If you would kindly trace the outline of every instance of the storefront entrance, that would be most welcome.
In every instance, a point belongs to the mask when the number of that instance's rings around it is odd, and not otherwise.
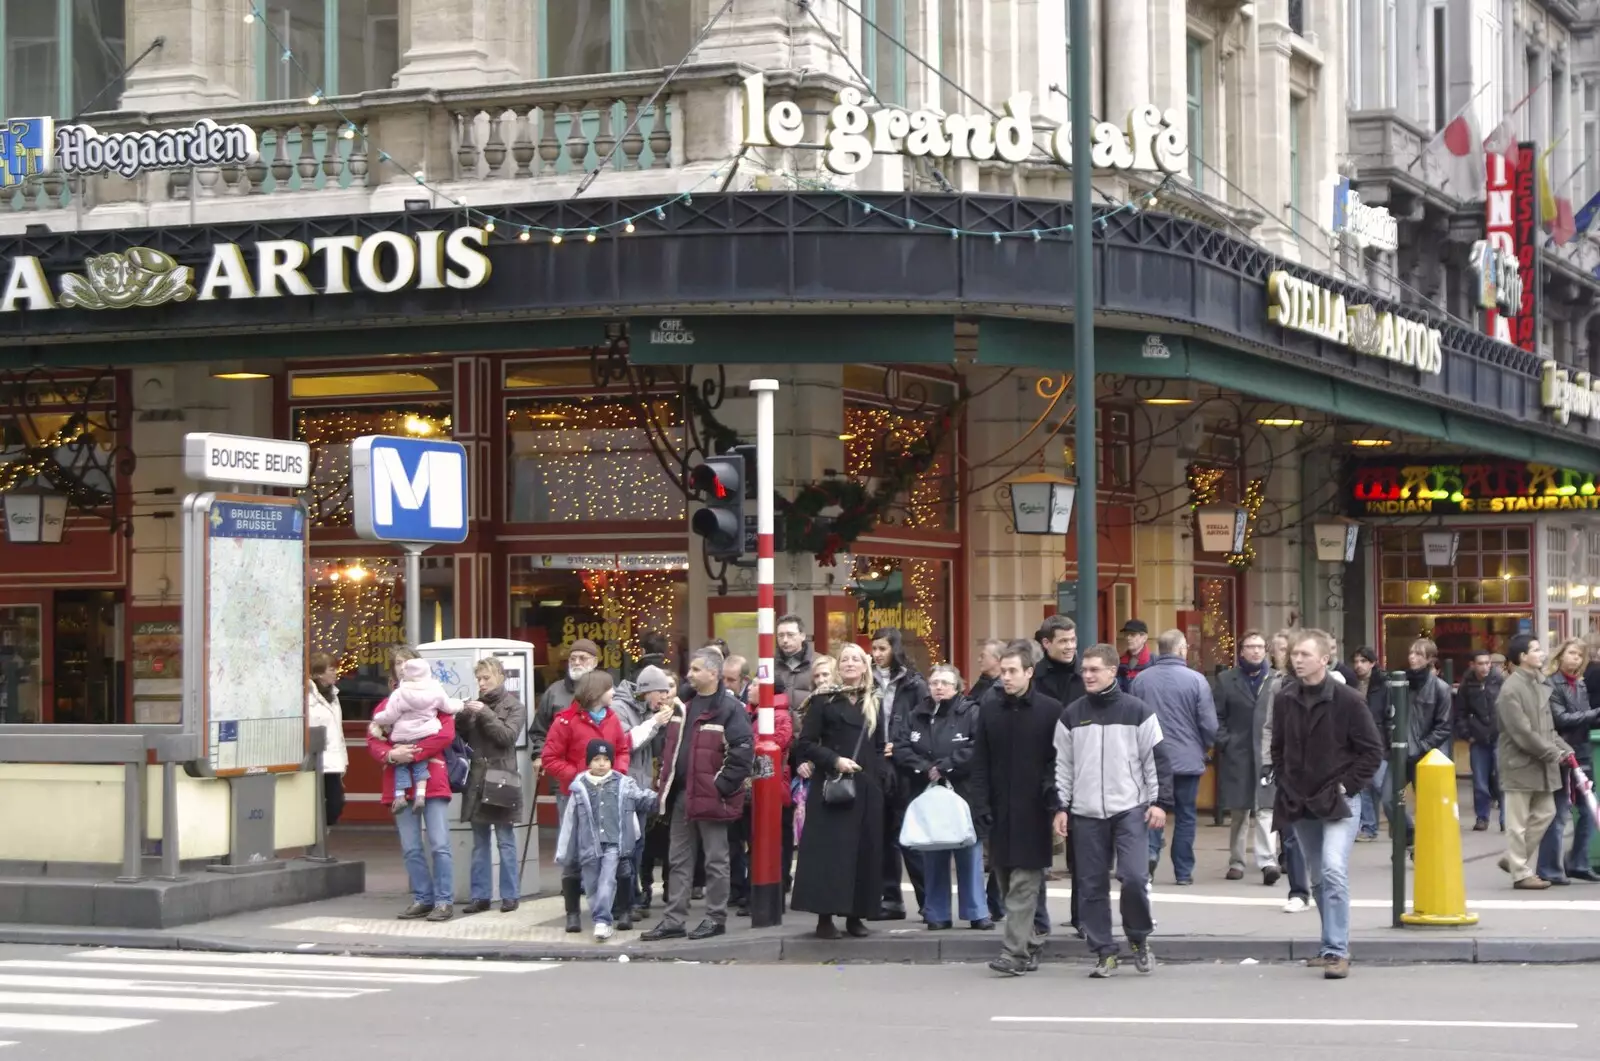
[[[106,724],[122,722],[127,676],[121,593],[107,590],[66,590],[40,593],[13,592],[0,596],[0,723]]]

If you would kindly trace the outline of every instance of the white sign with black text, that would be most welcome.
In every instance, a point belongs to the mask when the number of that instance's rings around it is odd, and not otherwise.
[[[303,488],[309,484],[310,446],[304,442],[206,432],[185,434],[184,473],[192,479],[221,483]]]

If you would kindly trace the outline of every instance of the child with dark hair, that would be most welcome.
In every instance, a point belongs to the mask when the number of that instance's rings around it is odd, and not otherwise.
[[[639,813],[656,805],[656,794],[641,787],[632,777],[612,769],[615,750],[610,742],[597,739],[588,741],[586,752],[589,768],[572,782],[557,842],[557,859],[568,875],[576,872],[588,897],[596,941],[603,941],[613,936],[613,910],[618,878],[632,873],[631,863],[638,837]]]

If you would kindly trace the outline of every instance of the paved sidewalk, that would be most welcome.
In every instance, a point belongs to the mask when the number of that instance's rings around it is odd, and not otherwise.
[[[337,854],[368,858],[368,894],[295,907],[253,912],[180,929],[152,932],[0,924],[0,942],[103,944],[214,949],[348,951],[360,953],[541,959],[606,958],[773,961],[945,961],[986,959],[998,951],[998,935],[963,928],[930,934],[916,921],[876,923],[872,938],[823,943],[810,936],[811,917],[791,912],[779,928],[753,930],[746,919],[731,918],[727,936],[702,943],[640,943],[639,931],[621,932],[605,944],[564,932],[560,897],[527,899],[514,914],[487,913],[442,924],[397,921],[394,915],[408,902],[391,832],[358,830],[338,833]],[[1468,928],[1392,928],[1389,840],[1356,845],[1352,861],[1352,933],[1357,959],[1372,961],[1600,961],[1600,885],[1575,884],[1538,893],[1514,891],[1496,863],[1504,848],[1502,833],[1472,833],[1469,818],[1462,835],[1466,892],[1481,924]],[[1319,927],[1316,911],[1285,915],[1286,881],[1267,889],[1256,870],[1239,882],[1225,881],[1227,829],[1211,826],[1206,819],[1198,832],[1196,885],[1178,888],[1164,855],[1154,890],[1157,952],[1169,960],[1280,961],[1315,954]],[[1066,960],[1083,956],[1085,950],[1068,929],[1057,927],[1046,955]],[[1070,880],[1050,883],[1052,921],[1067,919]]]

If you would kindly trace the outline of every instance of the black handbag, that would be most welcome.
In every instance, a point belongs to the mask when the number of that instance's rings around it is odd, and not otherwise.
[[[485,806],[507,809],[514,809],[520,805],[521,791],[521,781],[518,772],[492,767],[485,770],[481,790],[480,803]]]
[[[836,773],[824,780],[822,787],[822,800],[824,804],[835,806],[847,806],[853,803],[856,797],[856,785],[854,776]],[[863,716],[862,727],[854,750],[850,758],[859,764],[860,749],[865,736],[867,725]]]

